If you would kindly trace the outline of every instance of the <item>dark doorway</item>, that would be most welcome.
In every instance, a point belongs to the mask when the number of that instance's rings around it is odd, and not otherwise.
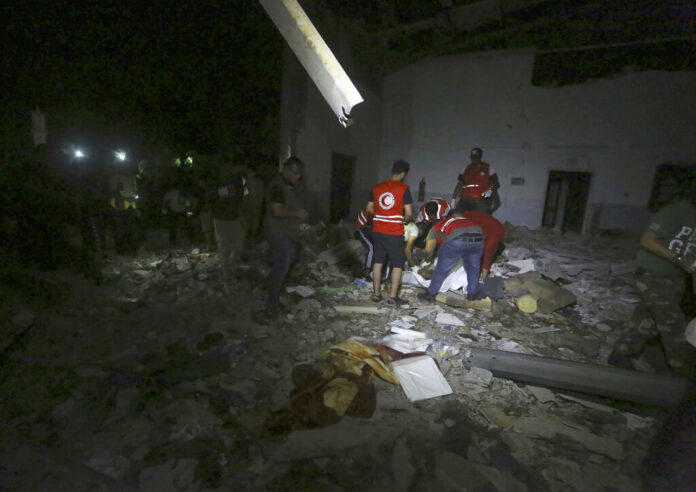
[[[670,164],[666,163],[658,166],[656,170],[654,181],[649,204],[649,209],[654,212],[675,200],[682,199],[689,199],[696,195],[696,166],[690,166],[678,164]]]
[[[570,231],[582,232],[591,178],[591,173],[583,172],[550,171],[547,189],[542,225],[543,227],[552,228],[561,232]]]
[[[330,205],[330,223],[336,223],[348,216],[350,211],[352,183],[353,179],[353,172],[355,157],[338,153],[332,153],[332,160],[331,184]]]

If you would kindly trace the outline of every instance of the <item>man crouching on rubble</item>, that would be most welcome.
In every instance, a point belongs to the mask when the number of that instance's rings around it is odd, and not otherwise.
[[[669,365],[676,370],[687,365],[693,366],[696,352],[685,340],[686,318],[679,305],[687,285],[694,289],[694,263],[696,259],[696,208],[693,203],[683,200],[678,200],[658,211],[640,238],[640,247],[636,257],[637,267],[636,274],[637,286],[643,300],[643,306],[647,312],[645,316],[641,316],[641,306],[637,309],[632,321],[633,331],[619,339],[608,361],[613,365],[632,369],[632,358],[639,356],[648,339],[659,336]]]
[[[296,255],[296,249],[295,242],[298,238],[300,233],[300,224],[309,217],[307,210],[301,207],[300,197],[297,189],[303,173],[303,164],[301,160],[295,157],[291,157],[284,162],[281,173],[274,178],[269,184],[266,196],[266,218],[264,224],[265,233],[271,250],[273,265],[268,280],[267,314],[275,315],[279,308],[278,304],[283,281]]]
[[[487,213],[475,211],[456,212],[442,219],[434,225],[426,240],[426,262],[432,261],[435,253],[435,244],[439,245],[438,254],[438,262],[427,291],[417,295],[419,299],[428,302],[433,302],[447,276],[461,258],[467,277],[467,300],[476,300],[482,298],[479,291],[479,279],[487,277],[489,272],[492,260],[505,232],[504,227],[500,222]]]

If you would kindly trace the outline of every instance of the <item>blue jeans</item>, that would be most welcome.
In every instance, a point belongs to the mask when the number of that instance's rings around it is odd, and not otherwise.
[[[268,278],[268,291],[267,304],[277,304],[285,277],[291,265],[295,258],[296,252],[294,242],[289,239],[269,239],[269,244],[272,255],[273,266]]]
[[[455,238],[440,245],[437,256],[438,260],[428,291],[434,296],[438,294],[439,290],[450,271],[460,259],[463,259],[464,267],[467,277],[467,293],[473,295],[477,294],[479,289],[479,280],[481,269],[481,262],[483,254],[483,241],[474,242],[464,238]]]

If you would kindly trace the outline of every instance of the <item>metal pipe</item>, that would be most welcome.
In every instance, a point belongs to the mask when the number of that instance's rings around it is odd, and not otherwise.
[[[695,387],[687,380],[672,376],[638,372],[612,367],[509,352],[478,348],[472,348],[469,355],[464,361],[466,367],[479,367],[491,371],[495,376],[538,385],[570,390],[625,400],[662,406],[677,405]]]

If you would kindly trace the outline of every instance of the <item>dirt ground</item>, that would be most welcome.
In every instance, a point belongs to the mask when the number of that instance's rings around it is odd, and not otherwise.
[[[402,292],[410,307],[400,309],[379,305],[377,313],[340,313],[334,306],[370,306],[370,289],[344,266],[347,247],[332,256],[318,231],[308,231],[306,246],[286,285],[311,288],[283,295],[286,307],[277,319],[261,319],[263,279],[268,267],[262,244],[252,246],[230,290],[223,289],[217,253],[193,248],[176,250],[143,248],[136,257],[111,256],[105,264],[103,285],[95,285],[76,273],[64,271],[36,274],[60,301],[44,308],[27,297],[13,296],[2,310],[4,328],[1,370],[0,490],[55,490],[88,491],[311,490],[642,491],[640,473],[643,459],[667,411],[663,408],[530,385],[496,377],[489,380],[464,364],[467,349],[481,347],[605,365],[614,339],[630,325],[630,314],[638,301],[631,273],[636,238],[622,233],[586,238],[508,227],[503,254],[499,256],[493,274],[513,279],[526,263],[574,296],[575,302],[548,313],[522,313],[516,306],[516,297],[508,292],[487,311],[418,302],[416,286],[404,285]],[[369,417],[331,414],[328,421],[306,420],[295,405],[295,425],[283,431],[269,428],[269,417],[289,405],[299,368],[319,367],[327,348],[358,336],[367,345],[380,343],[394,325],[422,332],[444,351],[426,350],[437,359],[452,394],[410,403],[400,386],[371,375],[368,383],[374,404]],[[658,356],[648,351],[638,370],[663,372]]]

